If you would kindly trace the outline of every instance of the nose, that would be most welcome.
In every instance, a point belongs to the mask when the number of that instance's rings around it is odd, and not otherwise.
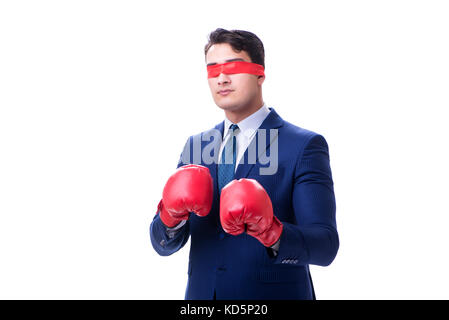
[[[220,73],[218,77],[218,85],[227,84],[231,83],[230,77],[226,74],[222,73]]]

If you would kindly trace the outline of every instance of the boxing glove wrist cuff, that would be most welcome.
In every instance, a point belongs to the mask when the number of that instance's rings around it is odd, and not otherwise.
[[[283,228],[283,224],[278,220],[276,216],[273,216],[273,221],[271,225],[266,231],[262,233],[255,237],[263,244],[263,245],[267,247],[271,247],[273,245],[279,240],[282,233]]]
[[[161,199],[158,205],[157,213],[161,214],[160,215],[160,218],[162,222],[166,227],[171,228],[175,227],[184,219],[178,219],[171,217],[169,213],[164,208],[162,200]]]

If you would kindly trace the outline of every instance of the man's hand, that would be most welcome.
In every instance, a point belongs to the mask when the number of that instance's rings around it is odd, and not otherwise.
[[[179,168],[168,180],[164,188],[162,199],[159,203],[158,208],[162,222],[168,227],[174,227],[183,220],[188,220],[190,211],[200,216],[206,216],[211,211],[213,196],[213,182],[208,168],[198,165],[186,165]]]
[[[223,229],[228,233],[234,235],[239,235],[245,231],[250,235],[259,240],[264,246],[269,247],[273,245],[280,238],[283,227],[282,223],[273,215],[273,210],[271,200],[263,187],[255,179],[240,179],[238,180],[233,180],[222,189],[220,200],[220,219]]]

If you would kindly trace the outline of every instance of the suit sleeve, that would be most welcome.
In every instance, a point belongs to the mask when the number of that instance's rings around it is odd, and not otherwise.
[[[186,243],[190,235],[190,224],[188,219],[182,227],[173,231],[173,228],[167,228],[163,223],[158,212],[157,212],[153,219],[149,229],[151,242],[153,247],[158,254],[162,256],[168,256],[180,250]],[[191,136],[187,141],[181,154],[177,167],[178,168],[183,165],[187,164],[190,159]]]
[[[323,136],[315,134],[306,144],[301,157],[296,163],[293,191],[293,207],[296,223],[283,222],[283,231],[281,235],[279,250],[274,263],[310,264],[323,266],[327,266],[335,259],[339,246],[339,239],[336,224],[336,205],[327,143]]]

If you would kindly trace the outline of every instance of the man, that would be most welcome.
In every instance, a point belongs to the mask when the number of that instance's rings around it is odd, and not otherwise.
[[[326,266],[332,262],[338,252],[339,242],[335,218],[335,199],[327,144],[323,136],[296,126],[284,120],[263,102],[262,85],[264,81],[264,48],[259,38],[249,31],[217,29],[210,34],[205,50],[209,86],[215,103],[224,110],[225,120],[213,128],[188,139],[176,171],[166,183],[158,209],[150,227],[150,234],[153,247],[162,256],[170,255],[182,248],[190,237],[191,241],[188,269],[188,280],[185,299],[316,299],[309,269],[310,264]]]

